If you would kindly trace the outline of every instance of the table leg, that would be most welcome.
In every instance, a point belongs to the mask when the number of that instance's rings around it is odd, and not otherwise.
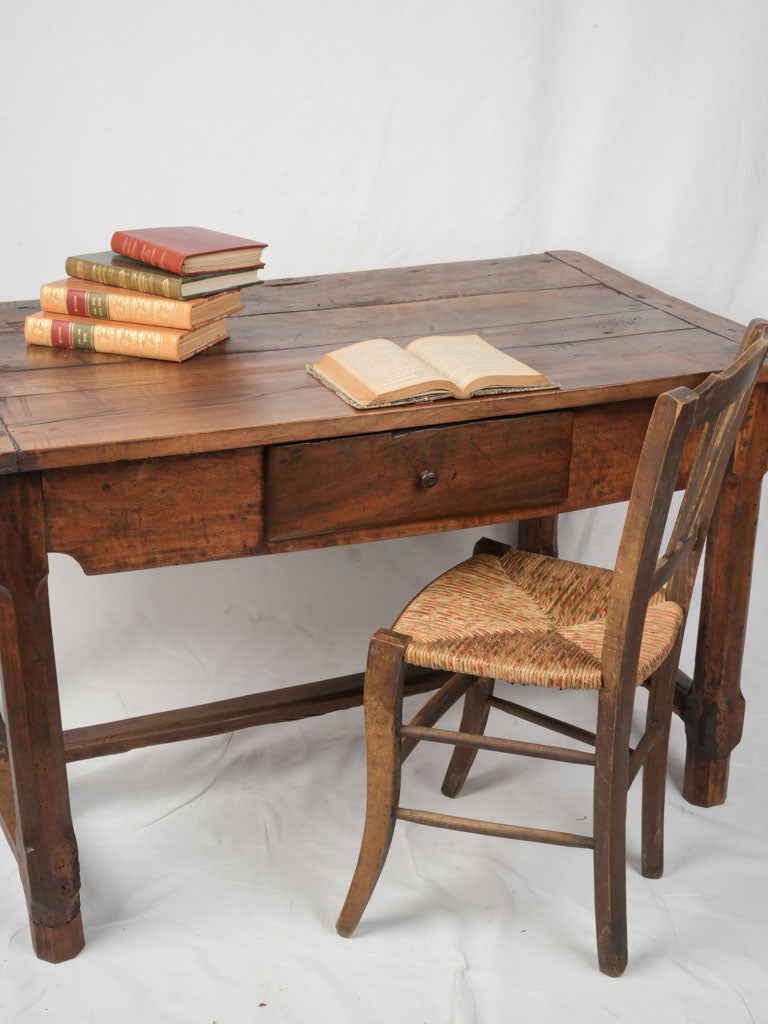
[[[79,902],[79,873],[77,849],[71,818],[48,597],[44,512],[39,473],[25,473],[0,477],[0,649],[12,800],[1,801],[6,828],[16,855],[27,900],[33,945],[39,958],[55,963],[74,957],[84,944]]]
[[[557,537],[558,516],[554,515],[525,520],[521,520],[518,525],[518,540],[517,547],[522,550],[554,557],[558,556]]]
[[[732,464],[726,476],[708,537],[703,578],[702,599],[693,683],[683,702],[687,747],[683,794],[689,802],[701,806],[713,806],[726,800],[730,754],[741,739],[745,705],[739,684],[745,636],[762,477],[766,470],[766,449],[768,445],[768,387],[760,386],[755,392],[739,434]]]

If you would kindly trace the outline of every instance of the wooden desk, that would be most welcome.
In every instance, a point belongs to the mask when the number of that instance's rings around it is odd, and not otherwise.
[[[358,675],[62,733],[47,594],[48,551],[74,556],[88,574],[343,544],[521,519],[521,545],[542,550],[553,548],[557,513],[626,499],[654,397],[670,386],[695,383],[731,361],[742,327],[653,290],[578,253],[563,253],[272,282],[250,292],[229,341],[183,365],[24,346],[21,321],[35,303],[4,304],[0,318],[0,628],[7,738],[0,750],[0,820],[19,863],[37,955],[55,962],[75,955],[82,946],[77,850],[69,808],[65,761],[349,707],[362,699]],[[746,419],[710,538],[694,682],[677,695],[689,739],[685,794],[693,802],[713,805],[725,797],[729,753],[739,741],[743,712],[739,678],[760,485],[768,453],[766,383],[760,383]],[[375,335],[405,341],[421,334],[476,331],[561,383],[560,391],[356,412],[306,374],[303,366],[329,348]],[[419,474],[426,469],[438,474],[437,486],[422,488]],[[413,690],[435,685],[429,673],[411,679]]]

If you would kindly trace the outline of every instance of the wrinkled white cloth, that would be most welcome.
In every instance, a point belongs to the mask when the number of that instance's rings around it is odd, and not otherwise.
[[[114,228],[192,222],[267,239],[268,277],[513,255],[559,247],[581,250],[670,293],[741,321],[767,311],[768,214],[765,46],[768,10],[761,0],[645,0],[518,0],[418,0],[409,4],[227,0],[66,7],[32,1],[5,9],[0,184],[4,196],[0,288],[7,300],[34,294],[41,282],[61,277],[64,256],[106,248]],[[355,938],[343,941],[333,929],[355,863],[365,807],[361,710],[79,763],[70,767],[72,808],[81,857],[86,948],[73,962],[53,967],[33,958],[16,864],[0,846],[0,1020],[5,1024],[196,1024],[307,1023],[496,1024],[500,1021],[746,1024],[768,1021],[766,674],[768,519],[760,527],[743,685],[748,705],[745,735],[734,756],[727,804],[707,810],[686,805],[680,794],[684,745],[679,721],[672,731],[665,876],[653,882],[639,875],[639,782],[631,792],[629,820],[629,968],[621,981],[602,977],[596,966],[590,853],[398,825],[387,865]],[[233,562],[88,578],[64,555],[50,559],[53,619],[65,725],[81,725],[356,671],[363,665],[367,641],[425,582],[467,555],[480,531],[511,541],[513,531],[501,528]],[[405,765],[403,802],[411,806],[566,830],[591,829],[590,769],[479,754],[464,795],[452,803],[438,793],[448,751],[424,744]],[[560,526],[562,555],[610,566],[624,510],[616,507],[566,517]],[[595,696],[518,690],[519,698],[587,723]],[[533,729],[497,713],[491,727],[498,735],[533,736]],[[695,630],[689,631],[683,660],[690,671]]]
[[[387,864],[357,933],[350,941],[338,938],[333,928],[356,860],[364,810],[364,758],[361,709],[74,764],[70,769],[72,803],[81,854],[87,947],[74,962],[53,968],[33,959],[15,864],[1,849],[0,916],[7,939],[0,969],[4,1018],[16,1022],[150,1019],[165,1022],[260,1021],[256,1008],[278,1020],[408,1021],[593,1020],[760,1020],[767,988],[762,955],[766,937],[764,759],[760,738],[766,715],[758,694],[750,703],[745,739],[735,753],[727,805],[707,811],[685,804],[680,793],[684,747],[682,726],[674,724],[668,797],[666,872],[660,881],[639,875],[639,783],[630,792],[628,869],[630,964],[621,982],[602,977],[596,967],[590,852],[464,835],[399,822]],[[282,681],[305,681],[313,648],[330,675],[363,660],[366,636],[388,615],[362,602],[356,586],[378,573],[377,589],[406,595],[449,559],[452,545],[469,551],[479,530],[413,542],[397,541],[338,550],[87,579],[69,558],[53,556],[53,605],[66,724],[109,719],[276,685],[277,675],[259,664],[264,648],[283,650]],[[438,792],[449,751],[423,744],[404,766],[403,805],[589,834],[591,826],[591,769],[480,753],[462,797],[452,802]],[[587,725],[594,721],[595,695],[516,688],[516,698]],[[496,735],[542,737],[532,727],[495,712],[490,722]],[[262,587],[279,579],[282,585],[268,617],[259,605]],[[641,729],[645,692],[639,694],[636,725]],[[561,545],[569,546],[574,532],[564,527]]]

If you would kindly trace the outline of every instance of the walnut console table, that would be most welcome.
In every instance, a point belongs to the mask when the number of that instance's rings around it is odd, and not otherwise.
[[[0,628],[5,718],[0,734],[0,821],[19,864],[37,956],[56,962],[75,956],[83,945],[77,851],[68,796],[66,762],[153,744],[323,713],[361,703],[360,675],[62,732],[47,592],[48,552],[68,552],[91,574],[360,542],[520,519],[520,546],[552,551],[558,513],[626,499],[654,398],[665,388],[694,384],[732,360],[742,326],[670,297],[576,253],[558,252],[534,256],[275,281],[250,292],[229,341],[183,365],[24,346],[21,322],[34,303],[0,305]],[[730,752],[739,741],[744,708],[739,681],[761,478],[768,465],[768,371],[764,371],[745,421],[709,539],[694,679],[680,682],[677,702],[689,740],[684,795],[699,805],[724,801]],[[304,366],[331,347],[378,335],[400,341],[442,332],[477,332],[561,383],[561,390],[357,412],[306,374]],[[420,673],[408,681],[413,690],[435,686],[434,674]],[[435,486],[421,486],[425,469],[438,476]]]

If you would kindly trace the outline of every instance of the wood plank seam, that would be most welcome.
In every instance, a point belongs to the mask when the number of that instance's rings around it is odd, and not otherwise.
[[[251,310],[247,308],[235,314],[239,320],[259,316],[280,316],[304,313],[324,312],[330,309],[340,308],[347,309],[369,309],[378,306],[395,306],[408,305],[424,302],[430,302],[449,301],[455,298],[462,298],[466,296],[456,292],[412,298],[393,299],[385,303],[380,300],[367,302],[363,301],[346,303],[343,307],[316,307],[310,306],[279,310],[261,311],[257,309]],[[550,290],[551,286],[534,288],[529,285],[525,288],[507,289],[502,292],[478,292],[472,294],[477,295],[491,294],[495,296],[513,295],[519,292],[536,290],[541,291]],[[589,287],[603,283],[593,278],[593,284],[586,282],[575,282],[571,284],[559,284],[555,287],[559,290],[565,290],[570,288]]]
[[[738,345],[740,338],[733,335],[732,331],[742,333],[745,326],[727,320],[652,287],[643,284],[618,271],[614,271],[595,260],[580,253],[565,251],[548,251],[547,254],[564,263],[577,269],[591,277],[599,284],[603,284],[613,288],[629,298],[633,298],[662,311],[670,313],[670,309],[659,303],[667,303],[676,311],[672,314],[695,327],[700,327]],[[583,266],[583,263],[596,268],[609,270],[609,277],[614,283],[609,285],[607,280],[602,280]],[[727,332],[714,329],[711,325],[714,321],[721,321],[728,325]],[[642,289],[642,297],[633,294],[635,285]],[[630,290],[617,286],[618,281],[630,286]],[[650,299],[648,293],[654,296],[659,302]],[[678,310],[685,310],[684,314]]]

